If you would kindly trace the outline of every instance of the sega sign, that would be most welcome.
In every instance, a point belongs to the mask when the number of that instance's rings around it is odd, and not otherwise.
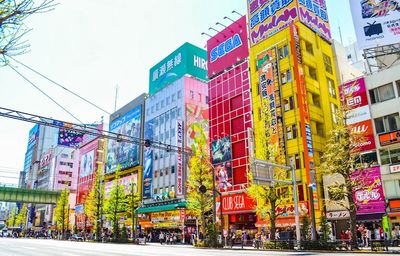
[[[212,63],[218,59],[224,56],[235,49],[241,46],[242,45],[242,41],[239,35],[240,34],[236,34],[224,42],[223,42],[219,45],[213,49],[211,51],[210,59],[210,63]]]
[[[208,59],[208,78],[211,78],[218,74],[225,69],[246,58],[249,56],[248,47],[247,32],[246,17],[242,15],[242,17],[213,37],[209,39],[207,43]]]

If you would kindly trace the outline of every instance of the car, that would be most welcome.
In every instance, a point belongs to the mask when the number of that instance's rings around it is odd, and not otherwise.
[[[77,242],[81,241],[84,241],[83,237],[82,237],[77,234],[73,234],[70,238],[71,241],[79,241]]]

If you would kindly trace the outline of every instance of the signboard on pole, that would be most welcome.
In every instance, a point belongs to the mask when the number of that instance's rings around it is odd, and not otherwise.
[[[353,23],[355,28],[358,44],[361,49],[365,49],[392,44],[400,42],[400,0],[350,0],[351,11],[353,18]]]
[[[178,149],[177,160],[177,164],[176,185],[176,195],[179,196],[183,195],[184,191],[183,190],[183,174],[184,170],[183,155],[183,131],[183,121],[181,120],[177,120],[177,145]]]

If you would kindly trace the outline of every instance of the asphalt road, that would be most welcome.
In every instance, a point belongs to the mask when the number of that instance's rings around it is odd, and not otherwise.
[[[77,255],[82,256],[92,255],[99,256],[120,256],[124,255],[147,256],[174,256],[178,255],[187,256],[224,256],[237,255],[241,256],[252,255],[309,255],[338,255],[333,253],[326,254],[322,253],[296,252],[288,252],[245,250],[225,250],[203,249],[197,249],[190,246],[172,245],[162,245],[154,244],[140,245],[101,243],[79,242],[64,241],[37,239],[22,239],[0,238],[0,255],[11,256],[39,256],[43,255],[48,256],[73,256]],[[367,254],[356,253],[359,255],[372,255],[371,253]],[[352,255],[351,254],[340,254],[342,255]]]

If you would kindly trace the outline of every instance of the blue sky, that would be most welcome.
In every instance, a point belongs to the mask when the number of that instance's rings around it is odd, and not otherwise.
[[[148,91],[148,69],[186,41],[193,43],[201,47],[205,46],[207,37],[201,35],[202,32],[213,33],[207,29],[211,26],[217,29],[222,29],[214,24],[218,21],[227,24],[223,17],[228,16],[235,20],[239,16],[230,12],[235,10],[242,14],[246,14],[246,0],[147,0],[143,1],[121,0],[59,0],[60,5],[52,12],[36,15],[27,20],[27,26],[33,29],[26,37],[31,45],[30,52],[17,58],[21,61],[91,101],[112,112],[114,108],[115,85],[120,87],[117,108],[122,106],[140,94]],[[0,97],[0,106],[72,122],[77,122],[26,82],[8,67],[0,67],[0,83],[2,90]],[[22,169],[28,134],[33,124],[8,119],[0,118],[0,176],[5,176],[1,171],[4,166],[13,168],[16,174],[18,169]],[[109,117],[104,113],[73,97],[19,65],[18,70],[84,122],[89,123],[100,120],[102,115],[107,122]],[[344,44],[355,40],[348,0],[327,0],[331,28],[334,38],[339,39],[338,27],[341,26]],[[16,182],[16,179],[5,179],[0,177],[0,182]]]

